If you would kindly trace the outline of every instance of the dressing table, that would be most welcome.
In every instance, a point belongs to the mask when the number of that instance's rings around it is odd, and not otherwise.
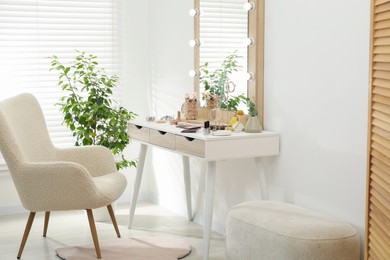
[[[191,187],[189,156],[200,158],[207,162],[205,185],[203,243],[203,259],[208,259],[214,199],[214,187],[216,171],[216,162],[226,160],[248,158],[254,158],[256,169],[259,179],[263,200],[268,198],[267,186],[264,172],[261,161],[262,157],[279,155],[279,133],[264,131],[260,133],[248,133],[242,132],[224,136],[204,135],[202,131],[194,133],[182,133],[182,129],[168,123],[163,123],[149,122],[140,120],[129,122],[128,129],[128,133],[131,138],[141,143],[136,176],[130,210],[128,227],[131,228],[132,224],[139,192],[147,150],[149,146],[156,147],[181,154],[183,159],[183,170],[186,194],[188,219],[192,222]]]

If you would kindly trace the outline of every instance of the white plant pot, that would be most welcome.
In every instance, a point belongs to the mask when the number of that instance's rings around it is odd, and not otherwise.
[[[252,133],[260,133],[262,130],[262,126],[257,116],[253,117],[249,117],[249,118],[245,126],[245,132]]]

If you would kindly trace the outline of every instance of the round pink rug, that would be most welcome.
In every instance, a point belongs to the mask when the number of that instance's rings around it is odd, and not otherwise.
[[[191,253],[191,246],[187,243],[181,241],[165,238],[149,237],[147,238],[141,238],[119,239],[107,241],[101,241],[100,244],[102,259],[111,260],[124,260],[128,259],[135,260],[174,260],[181,259],[187,256]],[[71,260],[97,260],[96,253],[93,243],[88,245],[70,246],[56,249],[57,256],[62,259]]]

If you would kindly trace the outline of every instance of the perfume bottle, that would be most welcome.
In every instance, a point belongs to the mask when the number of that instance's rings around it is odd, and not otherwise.
[[[209,135],[210,133],[210,122],[209,121],[205,121],[204,124],[204,128],[203,132],[204,130],[204,135]]]

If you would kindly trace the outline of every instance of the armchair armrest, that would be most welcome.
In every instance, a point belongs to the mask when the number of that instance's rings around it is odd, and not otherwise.
[[[77,146],[79,147],[63,148],[56,148],[57,154],[57,159],[60,161],[68,161],[78,163],[87,169],[91,176],[95,177],[112,173],[117,171],[113,154],[109,149],[103,146]]]
[[[24,187],[20,190],[25,194],[20,194],[23,205],[28,209],[32,211],[74,210],[100,207],[110,203],[100,195],[96,186],[87,170],[82,166],[76,163],[59,161],[53,162],[41,162],[23,163],[21,167],[21,182]]]

